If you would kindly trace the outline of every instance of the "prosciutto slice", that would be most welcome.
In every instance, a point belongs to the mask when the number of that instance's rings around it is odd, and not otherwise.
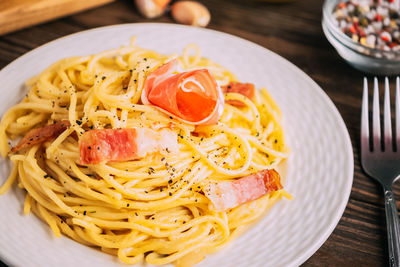
[[[52,124],[47,125],[42,127],[32,129],[25,134],[25,135],[14,148],[11,149],[10,153],[13,153],[25,148],[27,148],[40,143],[56,138],[70,126],[70,122],[67,120],[62,120],[62,121]]]
[[[259,198],[266,194],[279,190],[283,188],[280,182],[280,176],[278,172],[273,169],[266,169],[234,181],[227,181],[208,184],[203,190],[207,198],[211,200],[216,211],[224,211]]]
[[[159,130],[155,130],[148,128],[128,128],[124,129],[103,129],[91,130],[84,133],[79,141],[80,149],[80,160],[81,164],[95,164],[112,161],[125,161],[142,158],[149,154],[157,152],[165,154],[179,151],[178,150],[177,134],[168,128],[163,128]]]
[[[144,85],[141,97],[143,104],[150,104],[156,106],[164,112],[177,117],[186,123],[198,125],[207,125],[216,124],[224,109],[224,98],[220,88],[213,77],[207,69],[203,69],[186,72],[177,73],[178,69],[178,60],[175,59],[163,65],[148,75]]]
[[[242,94],[248,98],[253,101],[255,97],[255,88],[254,84],[250,83],[232,82],[228,83],[230,84],[221,87],[222,92],[225,93],[230,93],[230,92]],[[241,101],[239,100],[228,100],[227,103],[235,106],[242,107],[246,105]]]

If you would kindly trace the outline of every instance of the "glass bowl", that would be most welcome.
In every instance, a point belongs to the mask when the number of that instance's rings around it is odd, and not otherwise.
[[[343,33],[335,23],[335,19],[332,14],[334,9],[337,4],[344,1],[338,0],[325,0],[323,7],[322,27],[325,35],[328,40],[335,48],[340,56],[356,69],[366,72],[378,75],[395,75],[400,74],[400,51],[386,51],[379,49],[370,48],[362,45],[357,42],[353,41],[350,37]]]

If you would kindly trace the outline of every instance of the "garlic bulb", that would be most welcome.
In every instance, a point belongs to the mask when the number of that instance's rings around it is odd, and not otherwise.
[[[202,4],[198,2],[192,1],[178,1],[172,5],[171,10],[173,18],[178,22],[184,24],[203,27],[207,26],[210,20],[210,13],[208,9]]]
[[[135,0],[136,5],[140,13],[147,18],[154,18],[159,16],[163,14],[166,9],[167,5],[169,4],[170,0]]]

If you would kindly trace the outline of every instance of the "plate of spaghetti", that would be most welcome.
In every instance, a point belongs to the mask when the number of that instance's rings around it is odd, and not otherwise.
[[[8,216],[0,216],[0,259],[14,266],[121,266],[126,265],[201,266],[299,266],[320,247],[336,226],[346,206],[352,185],[353,159],[349,135],[340,114],[325,93],[304,73],[286,60],[260,46],[234,36],[210,30],[170,24],[128,24],[93,29],[55,40],[24,55],[0,71],[2,86],[0,137],[0,212]]]

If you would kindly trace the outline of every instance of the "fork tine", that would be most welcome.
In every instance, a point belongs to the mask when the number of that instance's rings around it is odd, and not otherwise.
[[[384,103],[384,145],[385,151],[393,150],[392,145],[392,133],[391,120],[390,99],[389,82],[388,77],[385,77],[385,82]]]
[[[376,77],[374,79],[374,84],[373,105],[373,109],[372,120],[373,128],[372,126],[373,146],[373,150],[376,151],[380,151],[381,145],[381,138],[380,117],[380,113],[379,98],[379,94],[378,81]]]
[[[395,111],[396,129],[396,145],[397,151],[400,151],[400,98],[400,79],[398,76],[396,79],[396,86],[395,105]]]
[[[368,110],[368,81],[366,77],[364,77],[363,96],[362,101],[362,105],[361,126],[361,150],[364,151],[368,151],[370,150],[369,143],[369,131]]]

